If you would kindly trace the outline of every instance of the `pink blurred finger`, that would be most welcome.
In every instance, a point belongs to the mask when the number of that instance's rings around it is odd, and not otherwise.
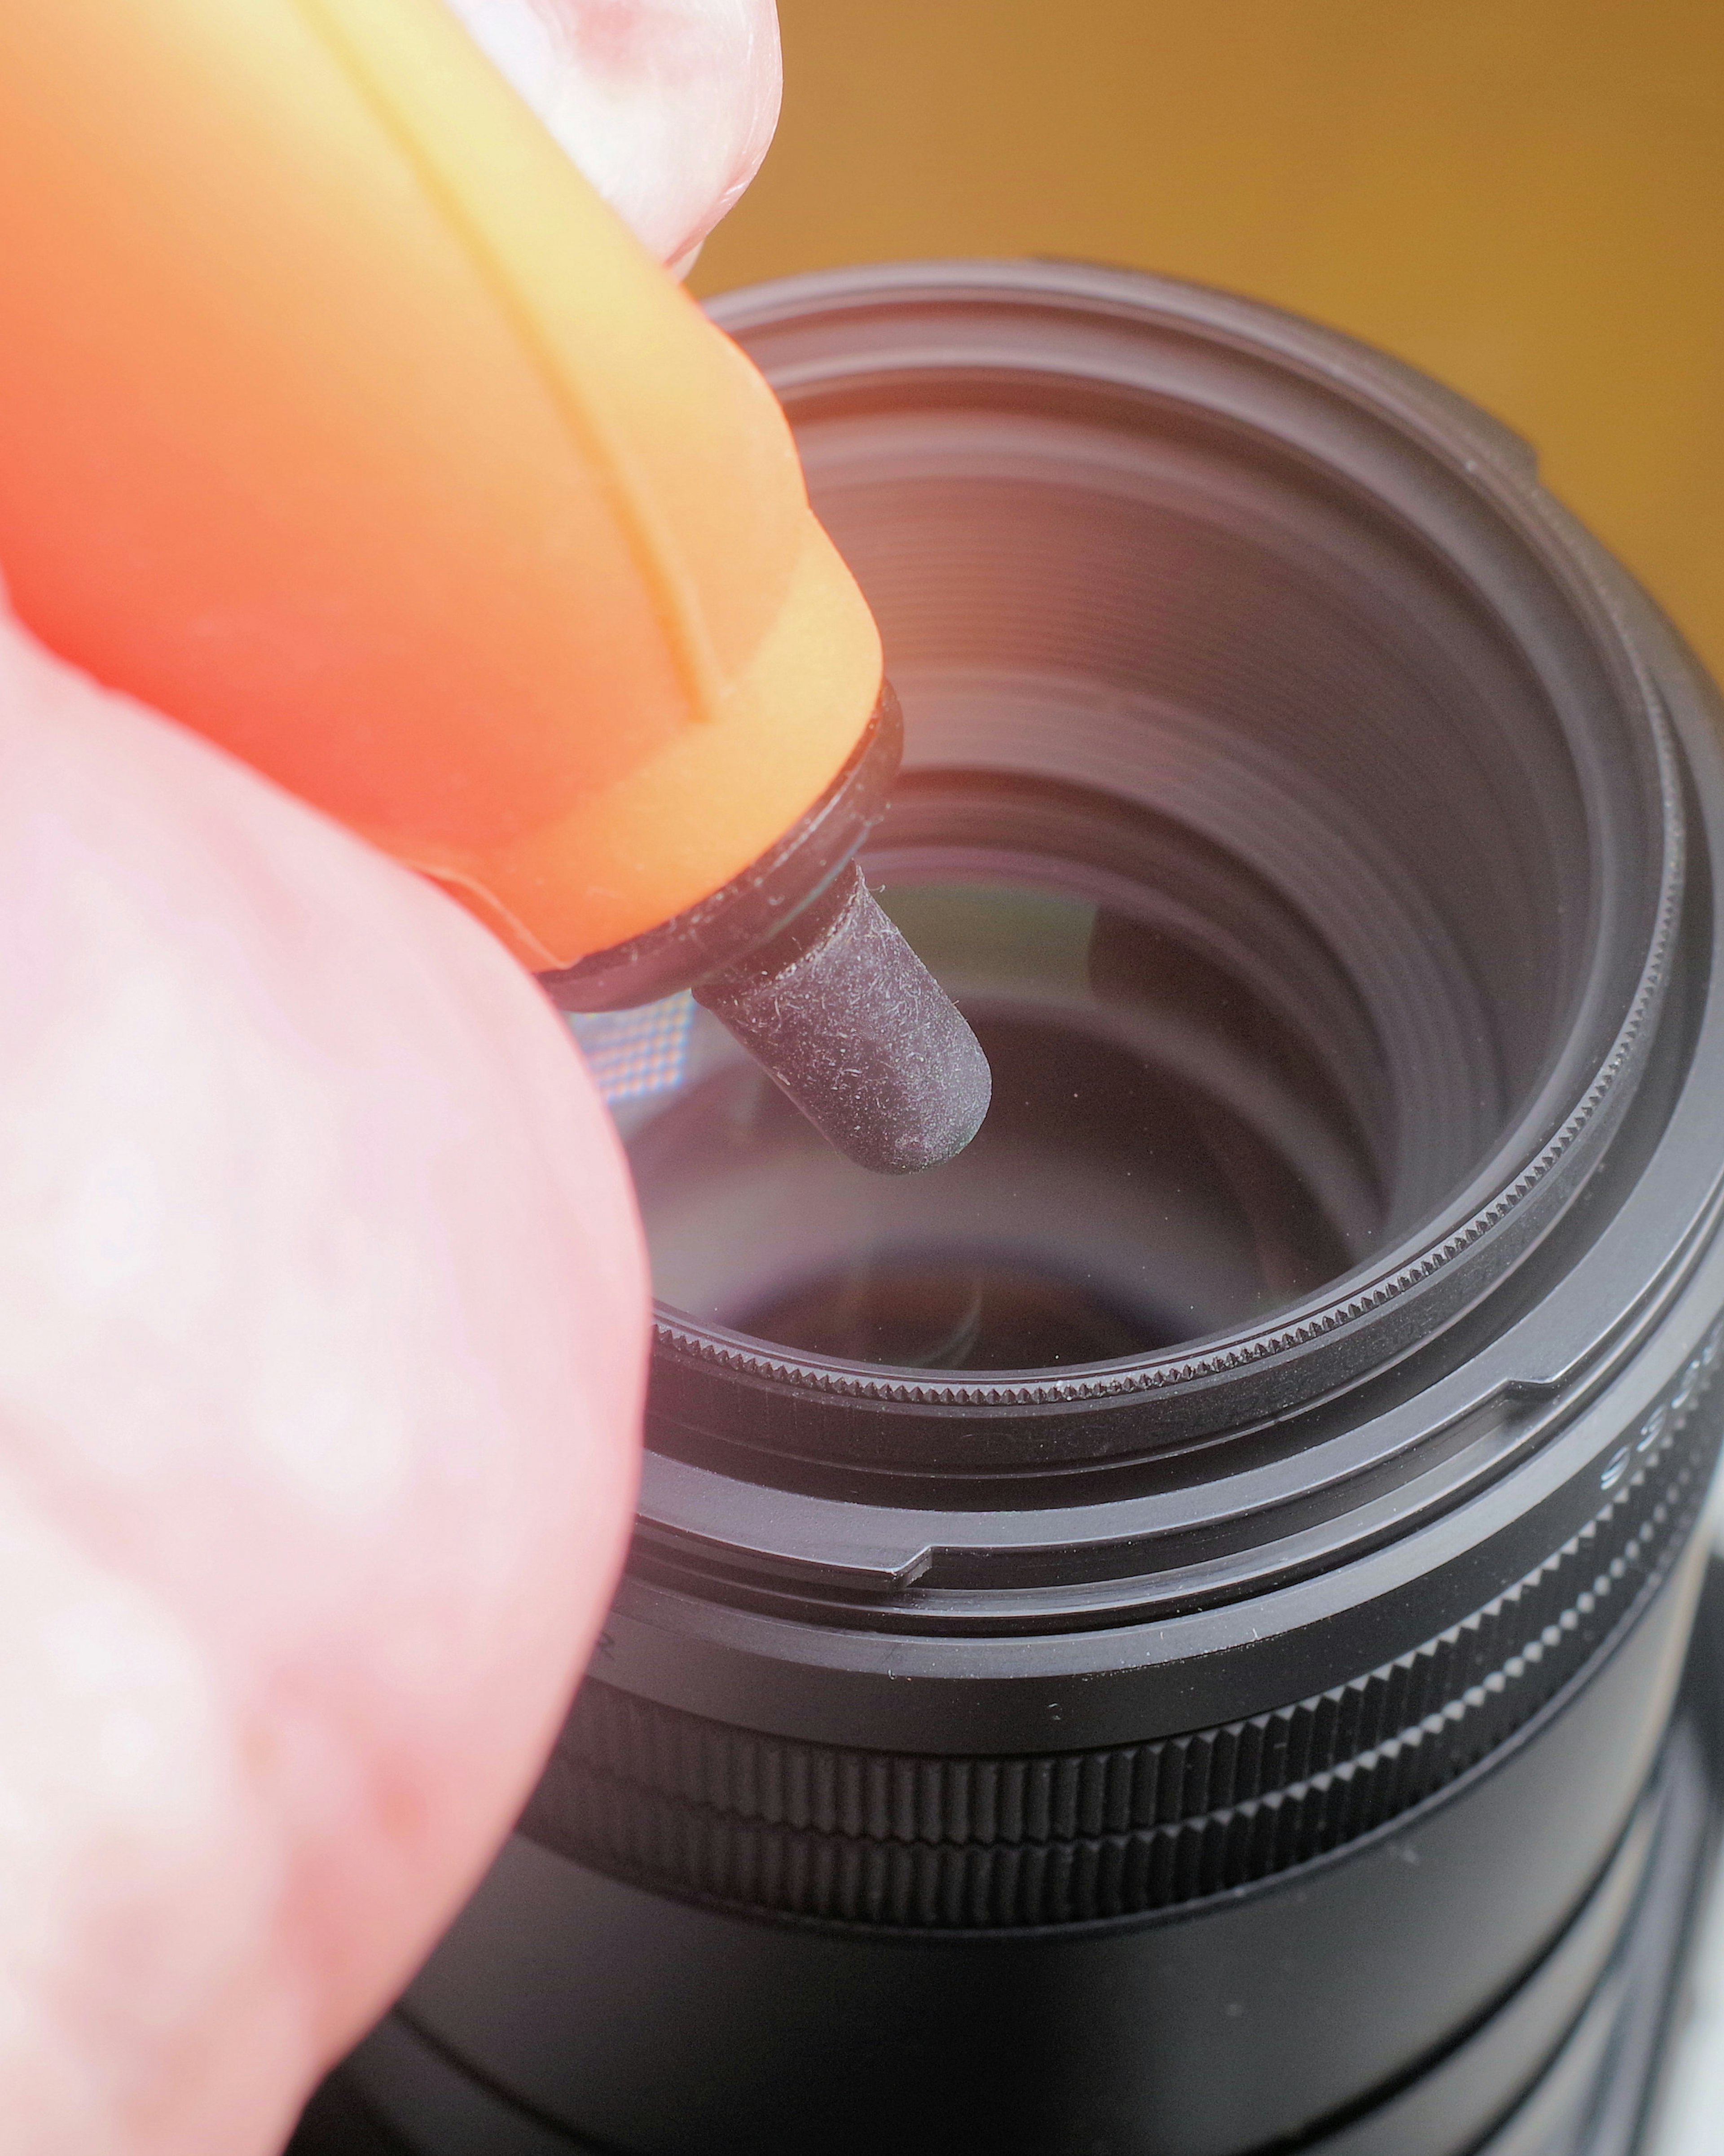
[[[775,0],[448,0],[495,64],[533,106],[584,172],[661,259],[675,265],[685,261],[748,185],[770,143],[780,106],[781,64]]]
[[[625,1163],[563,1024],[503,949],[450,901],[194,737],[79,675],[0,620],[0,2140],[33,2156],[266,2156],[316,2074],[389,1999],[480,1871],[529,1787],[606,1604],[630,1517],[646,1321],[646,1286]]]

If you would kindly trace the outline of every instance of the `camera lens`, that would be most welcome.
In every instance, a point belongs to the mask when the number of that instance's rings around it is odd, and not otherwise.
[[[862,862],[871,886],[977,1031],[996,1075],[990,1119],[967,1152],[923,1176],[885,1182],[834,1157],[702,1012],[677,998],[587,1034],[633,1158],[660,1302],[639,1530],[609,1627],[519,1834],[392,2019],[353,2061],[354,2085],[415,2150],[597,2148],[644,2156],[952,2149],[1112,2156],[1447,2156],[1573,2148],[1629,2025],[1624,1944],[1698,1815],[1670,1717],[1703,1562],[1693,1531],[1724,1424],[1718,846],[1724,803],[1713,693],[1669,625],[1540,485],[1527,446],[1395,361],[1270,310],[1196,288],[1080,264],[889,265],[737,294],[719,310],[787,403],[818,511],[875,608],[907,725],[903,778]]]

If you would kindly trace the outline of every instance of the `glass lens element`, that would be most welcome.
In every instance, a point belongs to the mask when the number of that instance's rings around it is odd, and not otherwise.
[[[909,1178],[874,1177],[834,1154],[711,1019],[682,998],[581,1029],[629,1147],[660,1301],[685,1314],[804,1354],[907,1369],[996,1371],[1065,1367],[1163,1349],[1263,1317],[1347,1269],[1371,1242],[1379,1209],[1355,1132],[1339,1128],[1309,1050],[1244,988],[1149,925],[1084,897],[1068,871],[1005,883],[947,854],[940,881],[896,878],[879,889],[884,904],[976,1028],[994,1070],[993,1107],[978,1138],[952,1163]]]

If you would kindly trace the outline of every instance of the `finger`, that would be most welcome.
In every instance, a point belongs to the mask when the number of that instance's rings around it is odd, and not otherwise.
[[[474,1880],[529,1786],[607,1600],[629,1516],[645,1322],[645,1283],[624,1163],[563,1027],[533,984],[459,907],[216,752],[0,629],[0,2111],[8,2148],[88,2156],[275,2148],[310,2082],[391,1996]]]
[[[596,187],[662,259],[675,265],[688,257],[747,186],[770,144],[780,107],[781,65],[775,0],[449,0],[483,49],[538,113]]]

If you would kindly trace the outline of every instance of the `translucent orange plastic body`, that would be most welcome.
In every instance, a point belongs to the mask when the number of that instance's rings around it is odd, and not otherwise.
[[[760,377],[629,234],[437,0],[8,0],[0,9],[0,565],[18,613],[55,649],[203,732],[463,896],[536,968],[564,965],[653,926],[729,880],[816,799],[856,742],[879,690],[879,644],[865,603],[811,513],[784,418]]]

